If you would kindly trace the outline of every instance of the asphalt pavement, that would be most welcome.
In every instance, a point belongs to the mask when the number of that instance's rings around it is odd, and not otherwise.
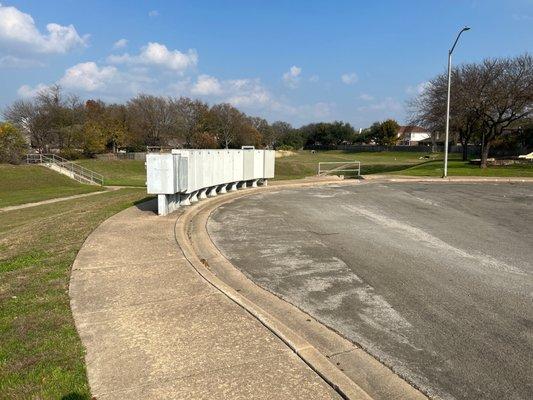
[[[230,261],[261,286],[297,306],[359,345],[431,397],[447,399],[530,399],[532,394],[533,314],[533,184],[381,183],[373,184],[289,189],[252,195],[222,206],[211,217],[208,228],[213,240]]]

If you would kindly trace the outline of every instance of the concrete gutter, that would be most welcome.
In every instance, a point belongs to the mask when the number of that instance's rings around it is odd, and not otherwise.
[[[232,300],[244,308],[284,342],[304,361],[342,396],[348,399],[426,399],[428,398],[360,348],[294,306],[256,285],[226,259],[211,240],[206,225],[211,213],[222,205],[240,198],[262,192],[329,184],[356,185],[362,181],[318,178],[298,181],[274,182],[271,186],[235,192],[206,201],[186,209],[177,222],[175,231],[176,239],[185,256],[200,275]]]

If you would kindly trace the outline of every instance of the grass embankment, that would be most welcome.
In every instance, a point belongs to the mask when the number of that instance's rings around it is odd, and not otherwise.
[[[361,161],[361,174],[385,173],[405,169],[417,164],[428,162],[423,157],[429,155],[429,153],[414,152],[354,152],[331,150],[333,151],[318,151],[314,154],[309,151],[299,151],[294,155],[278,158],[276,160],[276,179],[284,180],[287,179],[296,179],[316,175],[319,162],[329,162],[334,161],[345,162]],[[431,154],[430,156],[433,160],[442,156],[442,154]]]
[[[104,176],[104,185],[131,186],[145,186],[146,180],[146,173],[144,161],[136,160],[109,160],[87,159],[77,160],[75,162]]]
[[[102,190],[101,187],[89,185],[81,184],[65,176],[41,166],[35,165],[16,165],[0,164],[0,208],[25,203],[35,202],[55,198],[79,194]]]
[[[461,161],[451,160],[448,165],[448,176],[467,176],[490,177],[533,177],[533,165],[523,165],[495,166],[490,166],[485,169],[481,169],[478,165],[471,164],[467,161]],[[395,175],[414,176],[427,176],[438,177],[442,176],[443,170],[442,160],[438,162],[429,162],[414,166],[400,171],[394,172]]]
[[[75,328],[69,305],[68,287],[71,266],[86,237],[104,220],[145,196],[145,189],[122,189],[99,195],[25,209],[0,213],[0,399],[90,399],[85,367],[83,348]]]

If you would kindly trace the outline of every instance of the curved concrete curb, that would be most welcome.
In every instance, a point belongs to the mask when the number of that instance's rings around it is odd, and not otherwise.
[[[239,198],[267,191],[305,187],[310,185],[341,184],[345,185],[354,184],[354,181],[323,180],[312,182],[281,182],[269,187],[237,192],[210,200],[188,209],[180,217],[180,224],[176,226],[176,238],[185,255],[199,274],[254,316],[279,337],[315,371],[344,397],[350,399],[389,398],[426,399],[425,396],[365,352],[297,308],[256,285],[226,259],[211,240],[206,227],[207,221],[213,211],[220,206]],[[333,363],[337,360],[354,364],[359,371],[350,374],[356,382]],[[356,383],[361,382],[365,388]],[[296,332],[303,332],[303,336]]]

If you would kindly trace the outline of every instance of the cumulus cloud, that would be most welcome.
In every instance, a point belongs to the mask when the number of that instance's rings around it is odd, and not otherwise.
[[[152,18],[159,16],[159,11],[157,10],[152,10],[148,12],[148,16]]]
[[[300,77],[302,69],[302,68],[296,66],[292,66],[289,70],[283,74],[282,78],[286,85],[291,88],[296,88],[298,85],[301,77]]]
[[[22,12],[14,7],[0,5],[0,46],[15,51],[30,51],[38,53],[65,53],[76,47],[85,46],[89,36],[80,37],[73,25],[64,26],[54,23],[48,23],[46,26],[47,33],[43,34],[37,28],[31,15]]]
[[[259,79],[237,79],[235,80],[229,80],[225,82],[227,97],[227,101],[237,107],[240,106],[248,107],[253,106],[257,107],[276,106],[277,102],[273,100],[271,95],[267,89],[262,85]]]
[[[197,65],[198,61],[198,57],[197,53],[194,49],[190,49],[185,53],[181,52],[178,50],[169,50],[165,45],[155,42],[150,42],[145,46],[143,47],[138,55],[130,55],[127,53],[120,55],[112,55],[108,57],[108,62],[115,64],[127,63],[128,64],[138,64],[148,66],[156,66],[178,72],[182,73],[184,71]]]
[[[350,85],[354,84],[358,82],[358,77],[356,73],[354,72],[350,73],[346,73],[341,75],[341,81],[345,84]]]
[[[114,49],[118,49],[126,47],[128,43],[128,40],[124,38],[123,38],[116,41],[113,46]]]
[[[23,85],[19,88],[17,92],[20,97],[26,98],[30,98],[34,97],[41,92],[46,90],[50,87],[49,86],[42,83],[39,83],[39,84],[33,87],[29,85]]]
[[[100,67],[94,62],[86,62],[84,63],[80,63],[71,67],[66,70],[64,75],[59,81],[60,85],[70,89],[78,89],[91,92],[102,89],[117,76],[117,69],[112,66],[106,66]]]
[[[425,92],[427,89],[431,84],[430,82],[426,81],[425,81],[413,86],[408,86],[406,89],[406,93],[410,95],[419,95]]]
[[[208,95],[219,95],[222,91],[221,85],[218,79],[214,77],[207,75],[200,75],[197,79],[196,83],[192,86],[191,91],[192,94],[201,95],[205,96]]]

